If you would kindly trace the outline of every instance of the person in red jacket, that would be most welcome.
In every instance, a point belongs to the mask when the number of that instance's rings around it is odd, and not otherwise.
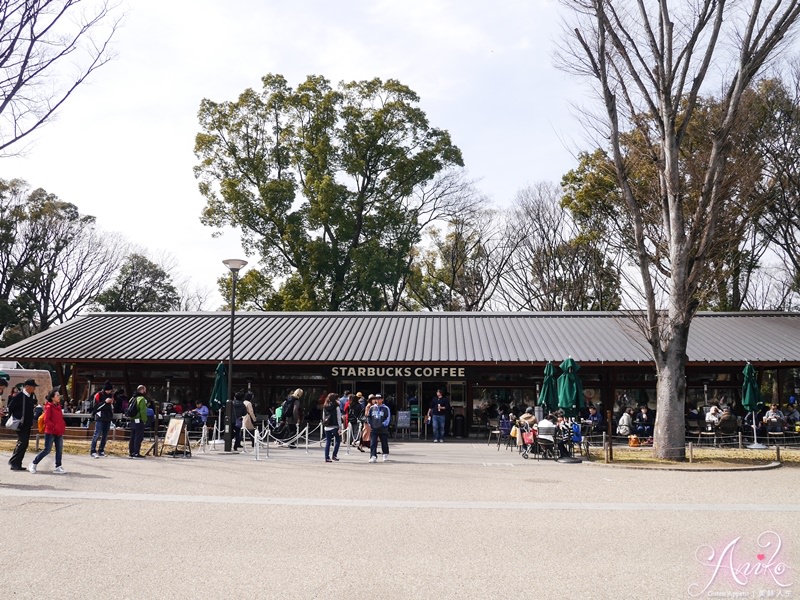
[[[50,453],[52,447],[55,443],[55,466],[54,473],[62,474],[66,472],[61,465],[63,448],[63,437],[66,427],[61,405],[61,395],[57,390],[53,390],[46,397],[46,401],[43,415],[45,432],[45,442],[43,450],[38,454],[28,468],[31,473],[37,473],[37,464]]]

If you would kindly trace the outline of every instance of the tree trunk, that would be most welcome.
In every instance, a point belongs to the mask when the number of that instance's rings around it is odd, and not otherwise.
[[[679,461],[685,460],[685,414],[686,386],[684,357],[686,348],[685,340],[687,336],[680,336],[672,340],[661,360],[657,362],[657,408],[654,432],[654,454],[655,458]]]

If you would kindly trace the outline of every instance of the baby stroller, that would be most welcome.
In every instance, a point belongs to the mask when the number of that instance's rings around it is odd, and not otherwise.
[[[535,453],[535,448],[536,440],[535,431],[528,422],[520,421],[518,423],[518,436],[519,450],[524,459],[528,459],[530,454]]]

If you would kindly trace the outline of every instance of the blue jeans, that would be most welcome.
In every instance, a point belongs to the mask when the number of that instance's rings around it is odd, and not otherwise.
[[[95,425],[93,437],[91,443],[91,455],[97,452],[97,442],[99,437],[100,441],[99,452],[104,453],[106,443],[110,427],[110,421],[95,421]]]
[[[434,440],[438,440],[443,441],[445,429],[446,417],[443,415],[432,415],[433,436]]]
[[[55,466],[57,467],[61,466],[63,446],[63,436],[59,436],[52,434],[45,434],[45,441],[43,450],[35,457],[33,463],[37,464],[45,457],[49,454],[54,443],[55,443]]]
[[[341,440],[341,436],[339,433],[338,429],[325,429],[324,432],[326,441],[325,448],[325,457],[327,461],[330,457],[330,448],[332,440],[334,440],[333,458],[337,457],[340,446]]]

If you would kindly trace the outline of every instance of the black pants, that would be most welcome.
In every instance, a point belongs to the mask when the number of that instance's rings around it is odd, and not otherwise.
[[[134,456],[139,455],[144,436],[145,423],[131,423],[130,428],[129,455]]]
[[[388,436],[388,431],[384,429],[377,431],[373,429],[371,433],[370,446],[370,455],[377,457],[377,451],[378,439],[380,439],[382,454],[385,455],[389,455]]]
[[[26,427],[22,423],[17,431],[17,442],[10,458],[8,462],[12,467],[21,468],[23,459],[28,447],[30,438],[31,430],[30,424]]]

